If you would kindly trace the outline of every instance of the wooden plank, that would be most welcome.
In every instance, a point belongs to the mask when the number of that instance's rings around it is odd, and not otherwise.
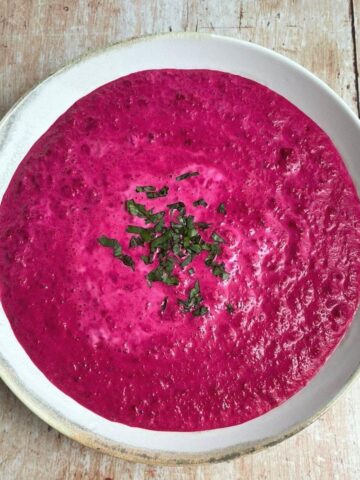
[[[352,39],[354,48],[353,49],[353,62],[355,77],[355,84],[358,112],[359,117],[360,115],[360,82],[359,78],[360,60],[360,0],[349,0],[349,6],[352,23]]]
[[[0,0],[0,116],[29,88],[70,60],[91,49],[101,47],[118,40],[144,34],[168,31],[187,31],[214,32],[256,42],[280,52],[301,63],[327,82],[356,111],[356,83],[354,64],[354,34],[360,31],[360,0],[355,0],[352,10],[347,0],[306,0],[242,1],[226,0],[193,1],[150,0],[146,2],[125,0],[67,0]],[[323,479],[356,479],[360,477],[360,459],[358,452],[360,441],[360,411],[356,406],[360,393],[360,382],[356,382],[345,396],[319,420],[305,431],[281,444],[258,454],[220,465],[169,468],[134,465],[99,454],[65,438],[47,426],[24,407],[4,385],[0,383],[0,477],[5,480],[18,478],[66,480],[75,479],[147,479],[172,480],[263,479],[286,480],[290,478]],[[351,15],[353,10],[355,21],[353,26]]]

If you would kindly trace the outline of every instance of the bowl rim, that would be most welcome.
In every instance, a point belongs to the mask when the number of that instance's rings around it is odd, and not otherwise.
[[[23,404],[49,425],[69,438],[105,454],[109,454],[127,461],[144,463],[158,466],[175,465],[186,465],[208,463],[214,463],[226,461],[276,445],[306,428],[327,411],[360,375],[360,362],[352,374],[335,395],[330,398],[326,404],[303,422],[298,422],[281,434],[269,437],[253,446],[247,447],[236,445],[206,452],[188,453],[178,453],[153,450],[149,451],[139,447],[134,447],[109,440],[94,432],[68,420],[65,416],[47,404],[39,397],[27,389],[13,368],[0,351],[0,378]],[[147,42],[166,37],[173,38],[215,39],[235,42],[247,46],[251,46],[273,57],[280,59],[315,81],[333,97],[360,128],[360,120],[347,104],[323,81],[304,67],[296,62],[279,53],[252,42],[245,41],[234,37],[209,33],[187,32],[172,32],[147,35],[114,42],[102,48],[96,49],[79,56],[45,78],[24,94],[5,114],[0,121],[0,134],[6,129],[8,121],[16,112],[23,103],[36,93],[45,82],[78,64],[111,49],[117,49],[126,47],[136,43]]]

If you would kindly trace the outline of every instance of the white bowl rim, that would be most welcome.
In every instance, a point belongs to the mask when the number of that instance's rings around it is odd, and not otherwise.
[[[360,373],[360,361],[347,371],[341,386],[328,393],[326,402],[321,402],[314,412],[303,419],[294,421],[289,427],[274,435],[265,436],[255,441],[235,443],[223,448],[201,448],[202,442],[195,451],[176,451],[163,448],[146,448],[108,438],[99,433],[95,424],[86,426],[64,414],[59,406],[55,407],[29,387],[22,377],[21,370],[9,356],[5,343],[11,336],[15,337],[1,307],[0,316],[0,377],[23,403],[47,423],[69,437],[98,450],[128,460],[156,464],[179,464],[223,461],[273,445],[291,436],[306,427],[325,411],[335,401]],[[22,111],[40,95],[49,82],[62,76],[80,65],[113,51],[122,51],[135,45],[158,42],[164,40],[171,42],[181,42],[190,40],[210,42],[213,46],[221,44],[236,45],[251,52],[261,54],[293,71],[325,93],[330,103],[343,112],[356,133],[360,134],[360,123],[358,118],[339,96],[332,91],[327,85],[307,70],[293,61],[275,52],[255,44],[234,38],[211,34],[189,33],[170,33],[147,36],[116,43],[109,47],[104,48],[83,56],[63,68],[43,81],[18,101],[0,122],[0,153],[4,148],[5,144],[16,123],[21,121]],[[196,443],[202,435],[208,434],[210,439],[224,434],[226,430],[237,429],[242,426],[238,426],[201,432],[156,432],[165,438],[176,434],[186,443]],[[247,425],[270,415],[295,399],[300,393],[306,391],[308,385],[288,401],[266,414],[242,425]],[[58,390],[55,386],[45,379],[50,384],[49,388],[64,397],[65,403],[74,401]],[[153,431],[124,426],[141,436]],[[347,164],[357,186],[360,185],[359,174],[352,170],[352,166]],[[16,339],[15,341],[22,352],[21,360],[32,363]],[[346,348],[351,328],[340,343],[342,349]],[[6,187],[12,175],[0,166],[0,173],[4,170]],[[358,312],[353,322],[359,321]],[[347,153],[339,151],[345,158]],[[99,417],[90,412],[92,418]],[[77,404],[81,410],[88,410]],[[182,68],[169,66],[168,68]],[[166,441],[161,443],[166,446]]]

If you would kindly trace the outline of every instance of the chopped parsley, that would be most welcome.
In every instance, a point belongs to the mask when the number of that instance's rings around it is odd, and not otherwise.
[[[178,302],[182,307],[184,312],[191,312],[195,316],[200,316],[204,315],[208,312],[208,308],[201,304],[203,300],[201,296],[200,287],[199,281],[197,279],[194,286],[190,291],[187,299],[183,300],[179,299]]]
[[[104,236],[103,234],[102,236],[98,238],[98,243],[103,246],[106,247],[113,248],[114,254],[114,256],[119,256],[114,253],[116,252],[121,255],[122,249],[118,241],[118,240]]]
[[[225,305],[228,313],[232,314],[234,311],[235,310],[233,306],[229,303],[228,303]]]
[[[199,229],[204,230],[210,227],[211,225],[205,222],[198,222],[197,224],[198,228],[201,228]]]
[[[176,203],[175,203],[167,205],[167,207],[171,210],[176,210],[180,212],[183,216],[185,213],[185,204],[182,202],[178,202]]]
[[[212,235],[213,240],[216,242],[220,243],[224,243],[225,241],[222,237],[215,232],[213,232]]]
[[[217,209],[217,212],[221,214],[225,214],[224,215],[226,214],[226,209],[224,203],[220,203]]]
[[[136,188],[136,192],[141,192],[139,193],[146,192],[155,192],[156,190],[157,189],[153,186],[137,186]]]
[[[198,176],[199,174],[199,172],[188,172],[176,177],[176,181],[181,181],[191,177]]]
[[[202,305],[197,308],[197,309],[192,312],[193,316],[201,316],[205,315],[209,311],[208,307]]]
[[[119,257],[122,262],[127,266],[129,266],[134,272],[135,268],[135,264],[132,258],[128,255],[123,254],[121,257]]]
[[[172,273],[174,266],[173,262],[170,260],[165,261],[167,262],[163,262],[157,267],[148,273],[147,278],[151,286],[152,282],[162,282],[167,285],[179,285],[179,279]]]
[[[180,264],[181,267],[183,268],[190,264],[193,258],[193,255],[191,254],[189,254]]]
[[[127,200],[125,205],[127,212],[134,216],[145,219],[146,223],[155,223],[159,221],[164,217],[165,213],[164,211],[154,214],[152,209],[147,210],[145,205],[136,202],[132,198],[131,200]]]
[[[211,271],[213,275],[223,280],[227,280],[229,275],[225,267],[225,263],[217,260],[222,252],[222,247],[225,241],[216,231],[212,232],[210,241],[205,240],[202,236],[202,232],[212,226],[206,222],[196,222],[194,216],[187,214],[185,202],[179,201],[167,205],[167,211],[154,212],[153,208],[149,208],[145,205],[132,199],[125,201],[125,209],[131,216],[141,218],[147,226],[127,225],[126,232],[132,235],[129,241],[129,248],[139,248],[143,250],[140,258],[145,265],[152,266],[146,275],[149,286],[157,282],[170,286],[177,286],[180,282],[179,272],[190,275],[195,275],[195,269],[190,266],[196,256],[206,252],[204,259],[206,265]],[[209,308],[203,304],[199,280],[196,280],[194,285],[190,290],[186,299],[177,299],[184,312],[190,312],[194,317],[208,314]],[[104,247],[111,248],[114,256],[127,266],[134,270],[135,264],[131,256],[123,253],[122,248],[117,239],[104,236],[98,237],[98,243]],[[152,185],[136,186],[136,193],[145,193],[148,200],[167,196],[170,187],[164,186],[158,190]],[[188,172],[176,177],[177,182],[200,174],[199,172]],[[207,207],[207,203],[202,197],[192,203],[196,207],[200,206]],[[167,307],[169,297],[165,297],[161,303],[160,308],[162,314]],[[217,209],[218,213],[226,214],[225,206],[222,202]],[[233,313],[234,309],[230,304],[226,304],[226,308],[229,313]]]
[[[153,199],[167,196],[169,189],[169,187],[165,186],[162,187],[162,188],[157,191],[150,191],[146,192],[146,195],[148,199]]]
[[[202,198],[198,199],[198,200],[193,202],[193,204],[196,208],[198,206],[202,206],[206,207],[208,205],[206,201]]]
[[[135,248],[135,247],[144,245],[144,240],[140,237],[136,236],[132,236],[130,240],[129,245],[130,248]]]
[[[103,235],[102,236],[98,238],[98,243],[103,246],[105,247],[112,248],[113,250],[113,256],[119,259],[124,265],[128,266],[133,270],[134,270],[135,264],[132,258],[128,255],[123,254],[122,252],[122,248],[117,239],[107,237]]]
[[[212,263],[211,265],[212,269],[212,273],[216,276],[221,278],[222,280],[226,280],[229,278],[229,274],[225,271],[225,264],[223,263]]]
[[[151,253],[150,255],[141,255],[140,259],[141,258],[143,260],[144,264],[148,265],[153,263],[154,259],[154,257]]]
[[[126,232],[130,233],[134,233],[139,235],[143,243],[147,243],[151,241],[154,235],[154,229],[152,228],[145,228],[131,225],[127,227]]]

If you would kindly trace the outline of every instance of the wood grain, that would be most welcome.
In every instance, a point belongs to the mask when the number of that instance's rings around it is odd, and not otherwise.
[[[119,40],[145,34],[169,31],[189,31],[212,32],[234,36],[264,45],[286,55],[302,64],[328,83],[357,113],[358,109],[358,67],[360,47],[360,0],[279,0],[241,1],[227,0],[197,1],[149,0],[145,1],[77,0],[70,1],[0,0],[0,117],[28,89],[70,60],[88,51]],[[270,480],[307,479],[360,479],[360,413],[359,408],[360,382],[357,382],[322,418],[302,433],[271,449],[224,464],[194,467],[156,468],[131,464],[99,454],[69,440],[47,426],[24,407],[4,385],[0,383],[0,479],[9,479],[64,480],[96,479],[223,480],[257,479]]]

